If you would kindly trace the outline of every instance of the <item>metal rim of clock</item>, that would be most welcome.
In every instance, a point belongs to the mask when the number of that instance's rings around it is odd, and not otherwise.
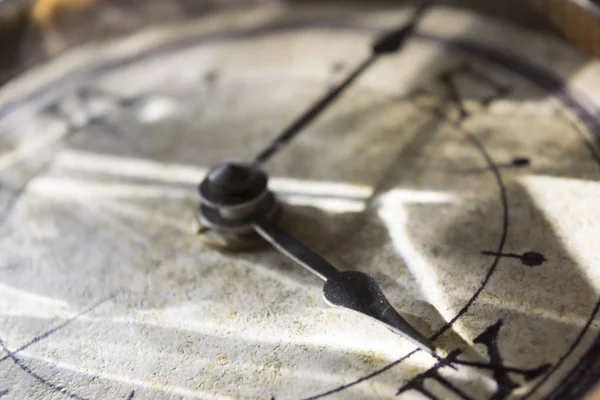
[[[350,21],[312,18],[293,22],[274,23],[253,29],[233,30],[223,34],[203,35],[191,35],[135,54],[77,70],[36,90],[32,91],[0,108],[0,121],[23,105],[68,83],[72,84],[74,80],[81,84],[91,78],[129,64],[195,45],[218,41],[225,41],[243,37],[259,36],[286,31],[320,27],[355,30],[370,32],[380,32],[377,27]],[[585,125],[590,132],[600,141],[600,119],[595,116],[600,114],[582,94],[569,90],[561,79],[542,67],[503,51],[469,40],[450,38],[428,34],[424,32],[416,32],[413,37],[428,42],[435,42],[502,68],[519,76],[535,84],[542,89],[550,92]],[[467,133],[467,139],[482,155],[495,177],[498,186],[503,212],[503,227],[496,254],[478,289],[453,318],[437,330],[431,338],[433,340],[447,331],[470,308],[489,281],[498,265],[507,236],[509,223],[507,195],[500,171],[483,146],[475,137]],[[557,370],[579,344],[591,325],[600,308],[600,297],[584,326],[565,353],[552,366],[549,370],[522,398],[528,398]],[[346,384],[322,393],[305,398],[305,400],[319,399],[344,390],[367,380],[400,364],[418,351],[414,350],[401,358],[367,375]],[[600,166],[600,153],[583,132],[577,129],[582,143],[596,163]],[[587,379],[587,389],[591,389],[596,382],[594,375]]]

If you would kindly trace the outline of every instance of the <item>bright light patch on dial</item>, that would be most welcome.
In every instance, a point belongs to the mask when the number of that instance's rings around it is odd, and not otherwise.
[[[207,169],[191,166],[162,163],[144,159],[119,157],[100,154],[96,153],[64,150],[55,158],[54,167],[61,169],[94,174],[111,175],[118,177],[134,178],[166,182],[171,182],[197,185],[207,173]]]
[[[594,287],[597,293],[600,293],[600,246],[598,245],[600,236],[600,227],[597,222],[600,221],[600,182],[547,176],[528,176],[520,180],[540,210],[551,224],[557,237],[562,241],[572,257],[576,260],[589,280],[590,285]]]
[[[50,198],[77,198],[175,198],[188,198],[190,194],[188,190],[172,188],[166,191],[164,185],[141,185],[126,183],[106,183],[89,181],[81,179],[77,179],[56,177],[40,177],[30,184],[28,188],[30,192]]]
[[[49,315],[56,315],[56,309],[65,310],[69,306],[67,302],[19,289],[6,285],[0,284],[0,292],[3,294],[0,302],[0,315],[17,315],[22,316],[26,315],[45,318],[49,318]]]
[[[385,224],[389,232],[393,245],[421,286],[422,292],[426,297],[428,302],[435,305],[443,316],[448,319],[452,318],[449,308],[441,306],[446,304],[445,298],[448,294],[443,291],[444,286],[439,281],[436,270],[414,242],[409,232],[408,228],[410,221],[405,204],[440,204],[457,202],[456,196],[450,193],[430,191],[407,190],[395,189],[383,195],[378,198],[378,214]]]
[[[421,190],[399,189],[394,189],[380,196],[378,196],[377,203],[380,207],[388,207],[400,204],[407,204],[411,203],[422,204],[439,204],[452,203],[457,201],[456,195],[442,192]]]
[[[116,382],[123,383],[133,387],[140,387],[149,389],[153,391],[159,391],[170,396],[176,395],[184,397],[199,398],[208,398],[218,400],[226,400],[232,398],[228,396],[222,396],[209,392],[189,389],[171,384],[163,384],[148,380],[131,378],[122,373],[107,373],[100,369],[82,368],[74,364],[62,361],[58,361],[53,358],[36,355],[31,358],[54,365],[61,369],[75,372],[79,374],[86,374]]]
[[[73,171],[79,174],[83,172],[91,174],[112,175],[116,177],[121,177],[173,183],[196,185],[206,176],[208,169],[189,165],[163,163],[141,158],[121,157],[95,153],[70,150],[63,150],[57,156],[53,165],[55,169],[67,172]],[[370,186],[341,182],[303,180],[281,177],[274,177],[269,180],[269,187],[274,191],[284,195],[324,196],[322,197],[350,199],[357,201],[365,200],[371,196],[374,190]]]
[[[304,195],[287,195],[285,194],[278,197],[285,203],[298,206],[309,206],[335,213],[354,213],[363,211],[366,207],[366,201],[362,200],[358,200],[332,197],[316,197]]]
[[[156,327],[160,329],[183,330],[201,335],[226,337],[239,342],[259,343],[263,346],[276,346],[281,345],[302,347],[307,346],[323,347],[348,354],[371,351],[378,354],[387,363],[405,356],[414,349],[414,345],[374,322],[365,322],[362,317],[349,312],[332,309],[319,310],[315,309],[301,316],[285,315],[278,315],[276,325],[272,327],[273,322],[265,321],[249,324],[246,316],[233,315],[228,317],[225,325],[222,320],[201,317],[215,310],[227,311],[221,303],[209,301],[201,301],[193,305],[186,304],[178,307],[142,310],[111,318],[111,323],[120,325],[137,324]],[[427,367],[431,361],[430,355],[420,352],[417,356],[411,357],[410,363],[415,367]],[[300,333],[296,329],[298,324],[304,327]]]
[[[58,142],[66,135],[66,131],[62,129],[48,129],[45,134],[38,140],[30,139],[19,145],[13,150],[5,152],[0,155],[0,171],[3,171],[11,167],[27,158],[37,154],[39,154],[49,149]]]
[[[168,98],[162,97],[153,97],[146,102],[139,112],[138,117],[141,123],[153,123],[163,119],[171,115],[175,112],[176,108],[176,103],[172,100]]]
[[[271,189],[277,192],[305,194],[306,195],[321,195],[335,197],[340,197],[358,199],[367,199],[373,194],[373,188],[370,186],[348,183],[324,181],[310,181],[285,178],[271,178],[270,183]]]

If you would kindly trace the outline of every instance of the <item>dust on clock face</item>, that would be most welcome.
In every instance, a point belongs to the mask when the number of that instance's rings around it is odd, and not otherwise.
[[[408,19],[410,8],[333,11],[313,6],[295,9],[261,8],[243,14],[228,12],[197,23],[157,29],[114,43],[77,50],[10,83],[0,93],[2,225],[0,229],[1,326],[0,397],[95,398],[100,394],[116,398],[388,398],[514,398],[571,393],[568,378],[578,377],[578,367],[590,369],[596,349],[599,251],[593,240],[600,232],[598,154],[592,138],[600,132],[594,109],[598,87],[598,66],[561,43],[471,14],[441,8],[430,10],[404,51],[379,58],[330,106],[265,164],[273,191],[285,205],[281,224],[338,265],[374,275],[391,303],[441,351],[441,361],[415,349],[413,344],[359,315],[324,306],[319,280],[270,248],[227,254],[207,246],[196,234],[197,185],[210,167],[224,160],[251,160],[299,115],[368,58],[374,37]]]

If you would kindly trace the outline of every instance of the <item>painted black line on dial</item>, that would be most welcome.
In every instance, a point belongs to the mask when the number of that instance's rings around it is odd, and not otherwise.
[[[520,260],[523,265],[531,267],[541,266],[544,262],[548,261],[540,252],[529,251],[522,254],[508,253],[499,253],[491,251],[482,251],[482,254],[492,256],[497,256],[509,258],[515,258]]]
[[[527,167],[531,165],[531,161],[528,157],[524,157],[518,156],[520,157],[514,157],[510,162],[497,164],[496,167],[502,169],[509,169],[514,168],[514,169]],[[486,172],[491,170],[489,166],[486,167],[467,170],[462,172],[469,173],[481,173]]]

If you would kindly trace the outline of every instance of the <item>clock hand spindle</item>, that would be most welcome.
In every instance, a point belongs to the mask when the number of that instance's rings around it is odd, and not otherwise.
[[[423,1],[413,14],[408,23],[382,36],[373,43],[371,54],[364,60],[341,82],[327,93],[302,114],[279,135],[265,148],[254,159],[253,164],[258,167],[267,161],[279,150],[283,147],[291,140],[305,127],[310,123],[330,105],[359,77],[381,56],[393,53],[397,51],[403,47],[407,39],[414,31],[416,26],[427,9],[433,3],[430,1]]]
[[[392,306],[386,298],[375,280],[370,275],[356,271],[340,271],[318,254],[271,220],[272,215],[277,206],[275,198],[267,188],[268,177],[262,170],[253,165],[246,164],[222,163],[212,169],[199,187],[201,202],[199,217],[203,225],[224,235],[243,235],[255,231],[282,253],[309,270],[325,281],[323,289],[323,297],[328,304],[345,308],[364,314],[382,323],[395,332],[403,336],[430,354],[435,355],[435,348],[432,343],[407,323]]]

